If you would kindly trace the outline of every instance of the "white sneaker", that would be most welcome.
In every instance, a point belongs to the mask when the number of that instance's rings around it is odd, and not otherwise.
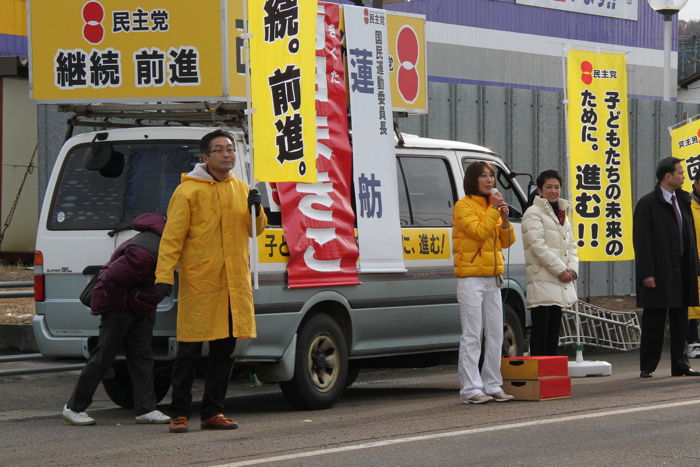
[[[508,394],[501,390],[502,391],[496,392],[498,393],[488,394],[497,402],[505,402],[514,399],[513,395]]]
[[[493,397],[483,394],[477,394],[469,398],[462,400],[463,403],[468,404],[481,404],[489,402],[493,400]]]
[[[68,408],[65,404],[62,411],[62,418],[67,422],[73,425],[82,426],[93,425],[97,422],[85,412],[76,412]]]
[[[158,410],[154,410],[152,411],[135,417],[135,422],[138,424],[165,424],[170,422],[170,417],[169,417]]]

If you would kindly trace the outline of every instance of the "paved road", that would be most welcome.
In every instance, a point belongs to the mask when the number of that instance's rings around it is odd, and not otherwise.
[[[606,360],[613,364],[613,376],[574,380],[572,399],[467,406],[458,404],[455,366],[447,364],[423,369],[370,370],[362,374],[335,409],[303,413],[289,409],[275,386],[252,387],[242,379],[231,386],[226,409],[242,426],[234,432],[200,431],[196,425],[189,434],[169,434],[165,426],[133,425],[133,413],[113,406],[100,388],[90,412],[99,423],[92,427],[69,427],[56,414],[68,395],[77,372],[0,378],[0,465],[188,465],[402,465],[700,465],[700,378],[671,377],[667,354],[653,379],[638,379],[638,353],[623,354],[600,354],[586,358]]]

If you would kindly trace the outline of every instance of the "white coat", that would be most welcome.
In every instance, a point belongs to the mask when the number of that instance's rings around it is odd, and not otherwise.
[[[578,261],[577,250],[571,226],[568,217],[562,226],[548,201],[537,195],[532,206],[527,209],[522,220],[522,234],[524,243],[527,280],[527,308],[556,305],[564,307],[571,305],[577,301],[577,294],[574,282],[563,283],[557,277],[567,269],[572,269],[578,276]],[[559,198],[559,209],[566,210],[569,205],[569,201]]]

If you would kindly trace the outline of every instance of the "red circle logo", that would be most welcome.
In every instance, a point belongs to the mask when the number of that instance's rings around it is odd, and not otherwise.
[[[364,10],[364,22],[365,24],[369,24],[370,19],[369,18],[369,11],[366,7]]]
[[[89,43],[96,44],[100,43],[103,40],[105,31],[102,22],[104,18],[104,8],[98,1],[89,1],[83,6],[82,13],[82,17],[84,21],[83,32],[83,36]]]
[[[593,76],[592,74],[593,70],[593,66],[589,61],[585,61],[581,63],[581,69],[582,73],[581,78],[583,82],[587,85],[591,84],[593,80]]]
[[[408,104],[414,103],[418,96],[420,88],[420,77],[416,68],[419,60],[420,50],[418,36],[414,29],[410,25],[405,25],[398,31],[396,42],[396,46],[398,61],[397,83],[399,93]]]

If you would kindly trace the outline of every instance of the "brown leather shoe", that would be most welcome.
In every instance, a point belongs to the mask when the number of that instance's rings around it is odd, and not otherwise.
[[[183,416],[178,416],[180,417],[175,417],[171,419],[169,426],[169,431],[172,433],[183,433],[188,432],[188,418]]]
[[[231,430],[238,428],[238,424],[234,421],[226,417],[222,414],[218,414],[203,421],[201,421],[201,429]]]

